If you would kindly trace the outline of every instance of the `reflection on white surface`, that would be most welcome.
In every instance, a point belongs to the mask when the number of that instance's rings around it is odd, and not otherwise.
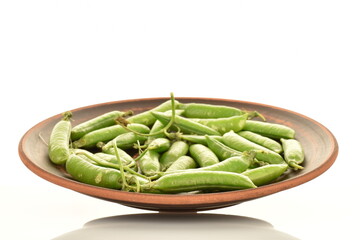
[[[108,217],[94,220],[87,223],[80,229],[58,236],[54,240],[85,239],[89,240],[94,239],[104,239],[108,240],[117,239],[124,239],[128,237],[132,239],[177,239],[188,240],[192,239],[223,240],[233,237],[237,239],[243,239],[250,240],[261,239],[292,240],[299,239],[285,233],[275,230],[270,223],[257,219],[246,217],[232,215],[212,214],[186,213],[151,213],[147,214],[137,214]]]

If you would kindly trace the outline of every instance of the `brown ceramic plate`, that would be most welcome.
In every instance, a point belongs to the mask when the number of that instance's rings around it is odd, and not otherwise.
[[[321,124],[301,114],[277,107],[257,103],[235,100],[204,98],[176,98],[182,103],[193,102],[233,106],[246,110],[256,110],[263,114],[269,122],[284,124],[296,130],[296,138],[302,143],[305,153],[306,160],[303,171],[295,171],[280,181],[253,189],[215,193],[193,194],[151,194],[127,192],[102,188],[81,183],[71,179],[62,168],[56,166],[49,161],[47,147],[39,136],[48,141],[52,128],[61,118],[60,114],[49,118],[39,123],[26,132],[19,144],[19,155],[24,164],[37,175],[53,183],[87,195],[133,207],[143,209],[163,211],[197,211],[220,208],[234,205],[246,201],[262,197],[297,186],[311,180],[320,175],[330,168],[338,155],[338,144],[332,133]],[[118,101],[93,105],[72,110],[73,114],[74,125],[109,111],[116,110],[132,110],[137,113],[150,109],[164,102],[168,98],[153,98],[149,99],[139,99]]]

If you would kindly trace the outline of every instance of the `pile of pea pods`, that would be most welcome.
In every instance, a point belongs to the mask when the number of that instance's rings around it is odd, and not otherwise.
[[[63,112],[63,117],[53,128],[48,146],[50,160],[55,164],[64,166],[65,170],[74,180],[96,186],[134,192],[168,194],[188,193],[193,194],[248,189],[254,188],[271,183],[278,180],[290,171],[297,171],[303,169],[302,164],[305,158],[303,149],[300,142],[295,139],[295,130],[285,125],[266,122],[265,118],[259,113],[255,111],[245,111],[234,107],[200,103],[181,103],[171,94],[170,99],[150,110],[134,115],[132,111],[112,111],[81,123],[75,126],[71,124],[72,112]]]

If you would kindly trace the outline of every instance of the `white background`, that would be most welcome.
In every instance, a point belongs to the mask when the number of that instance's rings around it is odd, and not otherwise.
[[[294,1],[186,1],[56,1],[52,0],[40,1],[0,0],[0,26],[1,132],[0,215],[0,239],[51,239],[82,227],[86,222],[107,217],[147,212],[88,197],[50,183],[38,177],[25,167],[18,156],[17,149],[20,138],[31,127],[44,119],[67,110],[97,103],[127,99],[153,97],[167,97],[171,91],[177,96],[229,98],[263,103],[293,110],[317,120],[331,130],[339,142],[340,150],[335,164],[321,176],[301,186],[270,196],[227,208],[206,212],[249,217],[270,223],[277,230],[298,239],[360,239],[358,228],[360,209],[359,184],[359,88],[357,84],[360,79],[360,2],[355,0],[331,1],[312,0]],[[177,229],[170,222],[166,234],[172,238],[182,237],[179,231],[185,229],[191,240],[192,233],[210,237],[220,232],[226,237],[234,236],[238,238],[261,239],[260,235],[252,238],[235,226],[227,228],[219,223],[218,227],[184,226]],[[149,240],[162,235],[163,229],[138,223],[139,228],[144,227]],[[113,233],[120,238],[131,234],[119,223],[120,232]],[[109,239],[112,232],[103,228],[91,234],[101,233]]]

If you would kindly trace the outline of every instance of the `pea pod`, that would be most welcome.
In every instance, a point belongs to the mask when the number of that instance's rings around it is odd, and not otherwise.
[[[281,176],[288,168],[289,167],[285,164],[268,164],[270,165],[265,165],[260,167],[248,170],[242,173],[244,175],[249,177],[253,183],[257,186],[261,186],[272,182]]]
[[[138,123],[150,126],[156,121],[156,119],[151,112],[156,111],[160,112],[164,112],[170,110],[171,110],[172,106],[171,100],[168,100],[161,104],[156,107],[149,110],[132,116],[128,118],[127,119],[128,122],[133,123]],[[178,101],[174,101],[176,107],[179,103]]]
[[[187,141],[191,143],[197,143],[205,145],[207,145],[206,135],[197,135],[183,134],[179,137],[183,140]],[[219,140],[217,141],[222,141],[222,136],[220,136],[212,135],[211,138],[214,139]]]
[[[156,120],[152,126],[149,133],[151,134],[160,132],[165,126],[166,125],[164,125],[158,120]],[[164,137],[166,136],[164,132],[162,132],[158,134],[153,136],[149,137],[150,140],[155,139],[159,137]]]
[[[138,160],[139,162],[139,167],[142,173],[146,175],[147,176],[152,176],[160,172],[159,153],[151,150],[150,150],[146,152],[145,155]]]
[[[118,147],[122,149],[129,149],[133,147],[137,142],[144,143],[147,139],[147,137],[136,134],[132,132],[127,132],[119,135],[115,138],[117,146]],[[109,149],[113,147],[113,145],[112,140],[105,144],[101,142],[97,143],[97,147],[101,148],[103,152],[105,152],[109,151]],[[146,127],[145,128],[141,128],[141,133],[149,133],[150,129],[150,128],[144,125],[142,125]]]
[[[189,133],[203,135],[207,134],[210,135],[220,135],[220,133],[213,129],[209,127],[191,120],[183,117],[181,116],[175,115],[174,121],[174,125],[180,128],[181,131],[185,133]],[[152,112],[153,115],[160,121],[165,125],[169,123],[171,119],[171,117],[166,115],[166,114],[159,112]]]
[[[219,161],[218,157],[217,157],[213,151],[212,151],[207,147],[201,144],[194,144],[190,146],[189,149],[190,154],[198,164],[200,167],[204,167],[212,165],[218,163]]]
[[[189,156],[183,155],[185,156],[182,156],[177,159],[171,164],[169,168],[167,168],[165,172],[168,173],[176,171],[190,169],[194,169],[198,166],[195,160]]]
[[[278,153],[282,153],[283,149],[281,144],[278,142],[272,139],[250,131],[241,131],[236,133],[248,140],[260,145],[273,151]]]
[[[180,103],[178,107],[184,110],[184,111],[183,115],[188,118],[224,118],[243,115],[244,114],[249,114],[246,116],[250,119],[255,117],[259,117],[264,120],[266,119],[261,115],[261,114],[256,111],[245,111],[238,108],[232,107],[231,106],[219,105],[199,103]]]
[[[115,163],[107,161],[97,155],[94,154],[86,150],[82,149],[74,149],[73,152],[74,153],[79,156],[84,156],[88,159],[89,159],[91,163],[94,163],[95,165],[112,168],[119,169],[119,165],[118,162]],[[122,160],[123,162],[121,163],[126,164],[128,164]]]
[[[117,123],[117,119],[119,118],[128,116],[132,114],[132,111],[125,112],[121,111],[111,111],[91,119],[79,124],[74,127],[73,128],[71,132],[71,140],[74,141],[79,139],[87,133],[88,133],[95,130],[114,125]]]
[[[223,160],[234,156],[238,156],[242,155],[242,151],[238,151],[226,145],[217,139],[212,136],[207,136],[208,135],[205,136],[207,145],[216,155],[220,160]]]
[[[171,165],[180,157],[186,155],[189,149],[189,145],[183,141],[177,141],[173,142],[169,149],[161,155],[160,159],[161,169],[163,171],[165,170]]]
[[[248,117],[248,113],[245,113],[239,116],[235,116],[224,118],[218,118],[208,119],[200,118],[196,119],[192,118],[191,120],[199,123],[209,127],[215,130],[221,134],[221,135],[232,130],[236,132],[241,131],[243,128]]]
[[[92,131],[86,134],[79,139],[73,142],[73,147],[76,148],[90,148],[95,147],[97,143],[102,142],[107,142],[124,133],[128,132],[123,126],[119,125],[114,125],[112,126],[111,126]],[[134,124],[129,124],[127,127],[132,130],[134,130],[138,132],[147,132],[150,130],[149,129],[146,125],[133,123]]]
[[[243,154],[239,156],[234,156],[226,159],[216,164],[209,166],[201,168],[198,170],[221,171],[240,173],[244,172],[251,164],[254,159],[256,153],[254,152],[243,152]]]
[[[81,155],[76,155],[82,158],[90,163],[94,165],[102,166],[102,165],[94,161],[88,157],[84,155],[80,154]]]
[[[142,191],[145,192],[159,191],[161,193],[176,193],[196,191],[220,191],[239,190],[243,189],[256,188],[252,181],[248,177],[241,174],[229,172],[217,171],[189,171],[178,173],[168,174],[161,177],[157,180],[150,183],[142,186]]]
[[[287,139],[291,139],[295,138],[295,130],[287,126],[280,124],[250,120],[247,120],[244,127],[243,126],[243,130],[245,130],[257,133],[271,138],[278,139],[283,138]]]
[[[287,162],[290,167],[296,170],[301,169],[303,169],[303,167],[299,165],[302,164],[305,158],[304,152],[300,142],[298,140],[292,139],[281,139],[282,145],[283,143],[285,161]]]
[[[245,151],[256,150],[257,152],[256,157],[258,160],[266,162],[272,164],[277,164],[284,163],[284,160],[281,155],[261,146],[250,141],[240,136],[232,131],[229,132],[223,135],[223,141],[225,145],[229,146],[229,147],[239,151]]]
[[[184,110],[184,111],[183,115],[188,118],[223,118],[241,115],[247,112],[245,112],[237,108],[228,106],[198,103],[188,103],[186,104],[181,104],[180,103],[179,108]]]
[[[109,188],[114,189],[122,189],[122,176],[119,170],[98,166],[90,163],[79,156],[75,154],[71,154],[69,158],[66,162],[66,170],[74,179],[84,183],[101,187]]]
[[[180,170],[176,172],[193,171],[221,171],[228,172],[241,173],[248,169],[254,159],[256,153],[254,152],[244,152],[241,156],[237,156],[231,157],[225,160],[215,164],[209,166],[197,168],[193,168],[184,170]]]
[[[171,143],[169,139],[167,138],[157,138],[155,139],[149,143],[147,148],[150,150],[160,153],[167,151],[171,146]]]
[[[94,154],[94,155],[108,162],[118,165],[118,160],[114,154],[110,154],[101,152],[98,152]],[[124,164],[126,165],[130,164],[134,162],[134,160],[129,154],[124,151],[120,149],[118,149],[119,154]]]
[[[69,143],[70,143],[71,124],[70,119],[72,115],[71,112],[64,112],[63,115],[62,119],[57,123],[55,125],[51,133],[48,148],[48,154],[51,161],[56,164],[63,164],[66,162],[70,155]]]

